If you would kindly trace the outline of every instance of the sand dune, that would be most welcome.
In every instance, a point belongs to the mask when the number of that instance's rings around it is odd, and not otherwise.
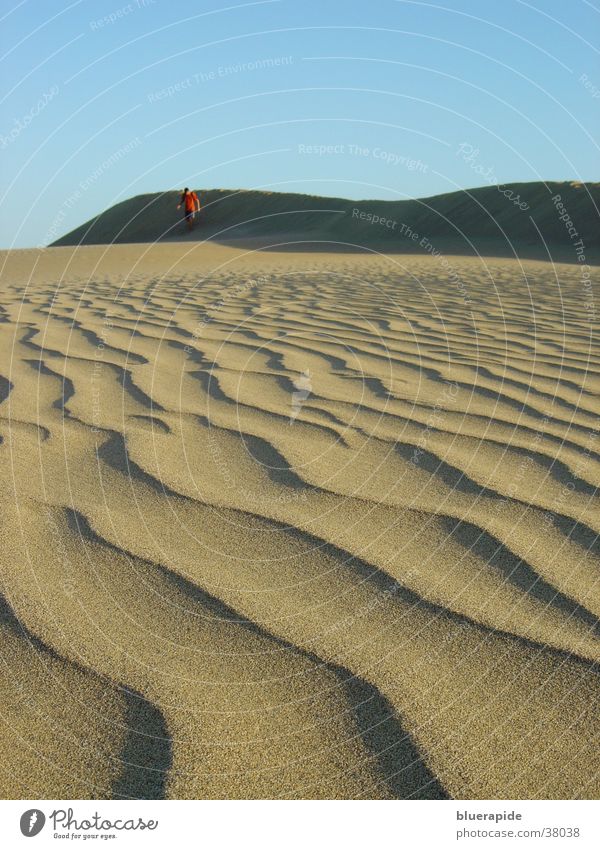
[[[0,295],[0,443],[2,486],[2,708],[0,787],[10,797],[287,798],[590,798],[597,796],[600,527],[600,353],[590,331],[591,303],[577,265],[453,256],[454,280],[436,257],[252,251],[191,242],[4,253]]]
[[[399,200],[352,200],[281,192],[213,189],[197,189],[202,202],[201,227],[189,235],[176,208],[180,195],[173,191],[140,195],[118,203],[54,242],[60,246],[204,239],[284,250],[294,250],[297,242],[309,242],[312,250],[319,248],[334,251],[378,250],[427,254],[433,250],[462,255],[517,256],[571,262],[578,261],[574,243],[582,238],[587,261],[600,262],[600,183],[534,182],[479,187],[421,199]]]

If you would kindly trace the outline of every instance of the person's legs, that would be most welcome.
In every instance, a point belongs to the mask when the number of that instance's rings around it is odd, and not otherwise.
[[[186,218],[188,229],[188,231],[191,231],[193,227],[193,220],[194,216],[193,212],[186,212],[185,218]]]

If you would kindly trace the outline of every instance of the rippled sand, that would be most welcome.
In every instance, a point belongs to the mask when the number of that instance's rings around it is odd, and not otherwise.
[[[0,790],[3,797],[290,798],[590,798],[598,795],[598,704],[600,525],[600,351],[589,330],[595,304],[577,266],[492,259],[246,252],[224,246],[181,245],[68,248],[4,253],[0,289],[1,581]]]

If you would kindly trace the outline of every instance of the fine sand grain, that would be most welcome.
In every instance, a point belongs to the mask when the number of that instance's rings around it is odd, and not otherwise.
[[[195,242],[17,251],[0,255],[0,447],[2,559],[0,577],[0,789],[4,798],[592,798],[598,795],[600,556],[600,350],[593,336],[599,271],[592,270],[590,287],[579,266],[504,259],[420,256],[249,251]]]

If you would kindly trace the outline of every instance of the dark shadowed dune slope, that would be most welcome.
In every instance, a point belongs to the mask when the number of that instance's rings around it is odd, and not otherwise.
[[[600,183],[534,182],[487,186],[421,199],[393,201],[340,199],[299,194],[238,190],[198,190],[203,208],[201,224],[190,237],[182,227],[181,216],[176,207],[179,194],[173,191],[140,195],[119,203],[57,240],[54,245],[105,244],[180,239],[209,239],[221,241],[261,240],[264,246],[324,242],[329,247],[421,252],[438,249],[453,253],[526,251],[533,249],[544,255],[547,247],[559,248],[573,261],[577,261],[576,243],[582,238],[586,258],[596,257],[600,246]]]

